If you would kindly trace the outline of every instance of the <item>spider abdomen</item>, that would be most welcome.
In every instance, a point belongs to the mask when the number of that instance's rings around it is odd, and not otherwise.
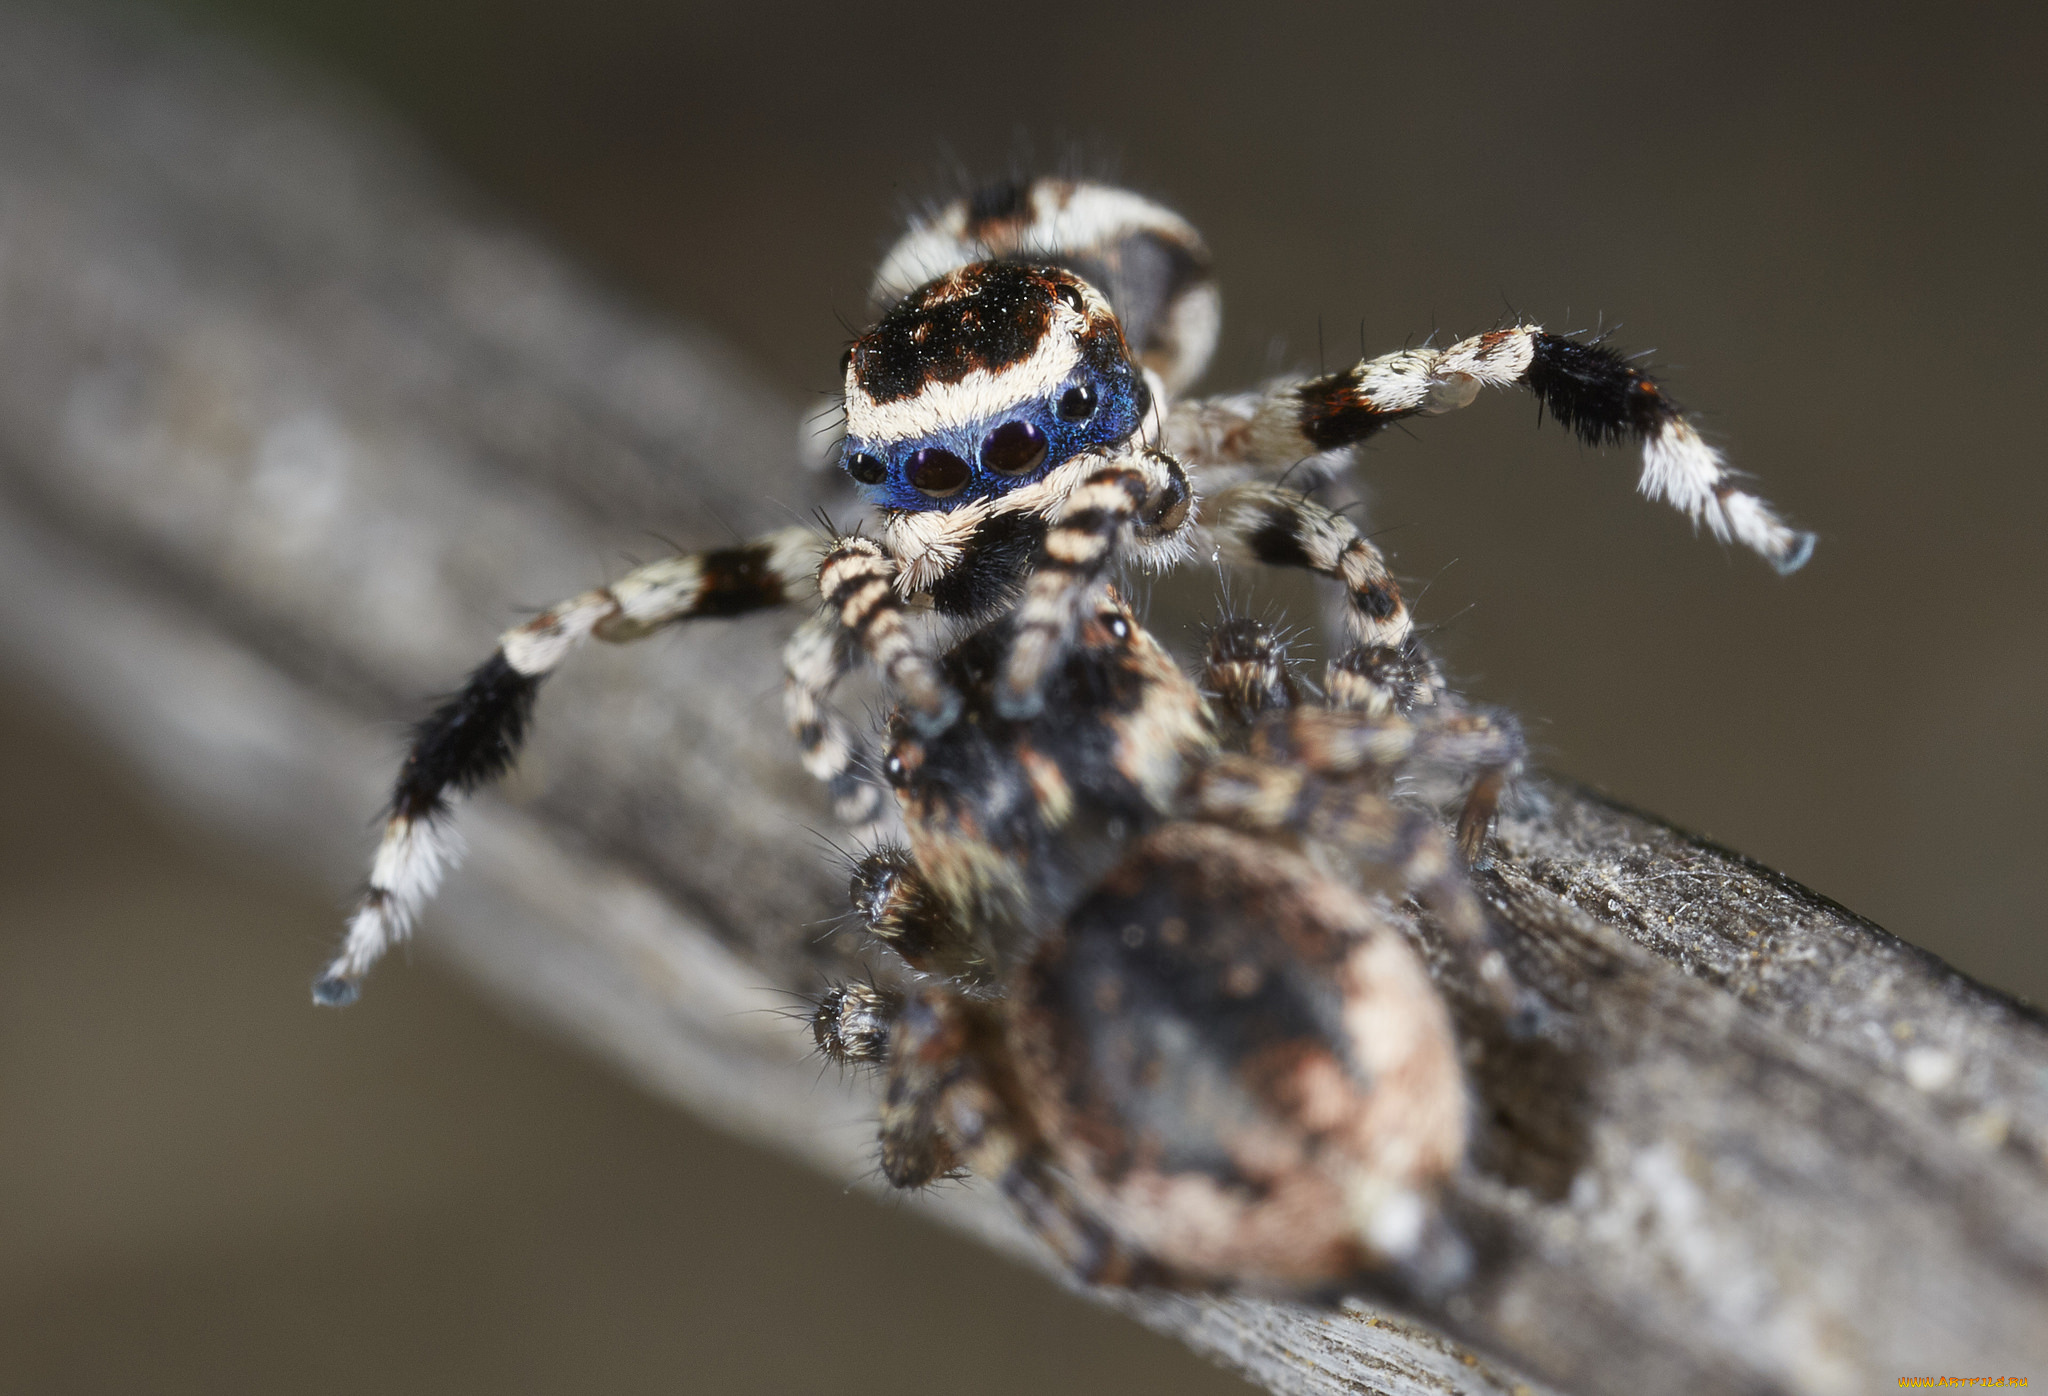
[[[1431,1232],[1432,1196],[1462,1157],[1466,1132],[1462,1076],[1445,1008],[1408,944],[1358,894],[1323,877],[1301,856],[1214,826],[1176,822],[1139,841],[1025,969],[1011,1011],[1012,1052],[1037,1116],[1033,1121],[1082,1200],[1133,1244],[1178,1274],[1294,1291],[1337,1282],[1368,1267],[1410,1261]]]

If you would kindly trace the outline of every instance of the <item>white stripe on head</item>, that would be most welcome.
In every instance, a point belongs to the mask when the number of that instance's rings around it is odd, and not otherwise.
[[[1063,388],[1083,360],[1078,335],[1085,323],[1079,313],[1060,305],[1047,332],[1026,358],[997,370],[976,368],[955,382],[930,381],[912,395],[879,404],[849,374],[845,404],[847,438],[865,445],[920,440],[990,421],[1023,402],[1050,396]]]

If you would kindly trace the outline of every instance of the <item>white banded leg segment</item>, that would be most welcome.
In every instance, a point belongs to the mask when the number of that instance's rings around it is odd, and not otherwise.
[[[1215,529],[1229,552],[1242,559],[1267,565],[1303,569],[1334,580],[1343,586],[1347,603],[1344,614],[1350,638],[1360,646],[1399,647],[1408,641],[1414,624],[1380,551],[1358,532],[1350,520],[1294,492],[1267,485],[1243,485],[1225,492],[1217,501]]]
[[[1644,443],[1644,468],[1637,487],[1646,497],[1671,503],[1696,524],[1703,522],[1719,541],[1740,543],[1759,553],[1782,575],[1799,569],[1810,557],[1816,542],[1815,534],[1790,527],[1767,501],[1738,487],[1719,450],[1705,442],[1687,419],[1674,416]]]
[[[1166,418],[1163,445],[1203,465],[1237,465],[1291,470],[1306,457],[1346,450],[1402,418],[1443,413],[1470,405],[1482,387],[1517,385],[1532,361],[1534,326],[1525,326],[1476,336],[1443,349],[1413,348],[1362,361],[1351,368],[1310,380],[1283,379],[1258,392],[1175,403]]]
[[[904,599],[896,592],[897,561],[876,541],[855,534],[834,539],[818,570],[818,587],[828,609],[842,629],[879,670],[914,726],[927,735],[947,729],[958,714],[961,700],[943,678],[938,663],[913,633]]]
[[[675,556],[639,567],[612,585],[605,593],[615,600],[616,612],[598,624],[596,636],[611,643],[639,640],[659,628],[682,620],[734,616],[799,601],[810,593],[825,540],[811,528],[795,527],[771,533],[736,547]]]
[[[791,637],[782,653],[785,673],[784,705],[787,724],[798,742],[805,771],[827,786],[837,819],[856,828],[873,823],[882,813],[882,791],[862,776],[867,747],[829,703],[829,695],[849,669],[848,637],[835,616],[821,615],[804,622]]]
[[[996,710],[1006,718],[1025,719],[1041,709],[1043,684],[1070,645],[1081,619],[1121,554],[1119,546],[1155,492],[1152,476],[1165,477],[1164,457],[1143,450],[1131,456],[1103,460],[1091,468],[1067,498],[1042,542],[1036,564],[1016,612],[1016,628],[995,693]]]

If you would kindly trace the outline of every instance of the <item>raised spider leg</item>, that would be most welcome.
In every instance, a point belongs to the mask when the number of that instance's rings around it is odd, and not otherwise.
[[[462,688],[421,723],[399,773],[365,894],[349,925],[342,949],[314,985],[314,998],[322,1004],[346,1004],[356,996],[362,977],[385,951],[407,935],[420,909],[461,854],[460,840],[446,823],[451,801],[498,777],[512,764],[524,737],[541,681],[590,638],[622,643],[644,638],[664,626],[689,619],[732,616],[785,604],[810,592],[820,543],[811,529],[780,530],[738,547],[673,557],[636,569],[614,584],[571,597],[504,633],[494,654],[470,674]]]
[[[1639,491],[1668,502],[1723,541],[1736,541],[1756,551],[1783,574],[1797,569],[1810,557],[1815,535],[1792,528],[1762,498],[1737,488],[1724,460],[1655,381],[1604,344],[1571,339],[1528,323],[1469,338],[1442,349],[1418,348],[1388,354],[1323,377],[1277,383],[1261,392],[1175,404],[1166,415],[1162,446],[1198,463],[1276,471],[1355,446],[1398,419],[1439,414],[1469,405],[1483,386],[1523,388],[1589,445],[1638,442],[1644,454]]]

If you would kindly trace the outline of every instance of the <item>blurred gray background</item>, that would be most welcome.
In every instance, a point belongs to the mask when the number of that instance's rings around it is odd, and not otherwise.
[[[2048,584],[2035,544],[2048,488],[2039,418],[2048,302],[2040,8],[1184,6],[717,6],[637,0],[182,0],[183,12],[370,90],[488,199],[636,298],[727,336],[799,416],[823,406],[872,264],[908,205],[969,175],[1073,160],[1168,200],[1208,233],[1224,285],[1226,336],[1210,388],[1526,316],[1564,330],[1619,324],[1731,455],[1822,542],[1808,570],[1784,581],[1631,496],[1634,459],[1584,451],[1511,397],[1376,442],[1359,474],[1378,531],[1466,688],[1523,714],[1545,763],[1774,865],[1995,986],[2048,997],[2039,901]],[[29,1391],[646,1390],[1231,1391],[1234,1380],[910,1219],[711,1134],[474,1001],[425,961],[397,968],[349,1015],[313,1013],[304,986],[340,915],[326,891],[182,827],[43,698],[0,691],[0,1194],[0,1389]]]

